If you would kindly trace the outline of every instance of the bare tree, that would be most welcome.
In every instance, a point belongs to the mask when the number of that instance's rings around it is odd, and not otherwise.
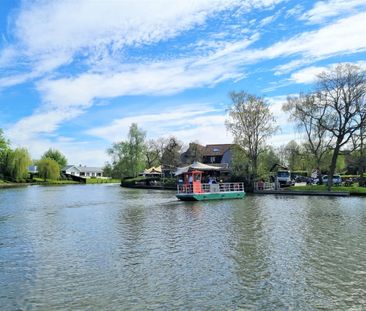
[[[182,148],[182,144],[176,137],[172,136],[168,138],[167,137],[167,142],[163,150],[162,157],[161,161],[164,166],[171,167],[177,167],[180,162],[180,153]]]
[[[366,81],[365,74],[359,67],[348,64],[341,64],[328,71],[321,73],[318,77],[318,83],[315,92],[307,96],[306,100],[300,102],[306,106],[305,115],[309,122],[314,122],[317,134],[328,135],[332,142],[332,155],[328,175],[328,190],[331,190],[333,177],[335,170],[338,157],[341,149],[348,144],[350,144],[357,133],[364,125],[366,121]]]
[[[317,168],[320,172],[320,167],[324,156],[329,152],[333,142],[332,136],[320,124],[325,112],[324,109],[320,109],[315,103],[317,97],[313,94],[301,94],[297,97],[287,97],[287,103],[283,105],[283,110],[290,113],[290,119],[296,122],[296,124],[299,130],[304,131],[306,138],[306,143],[304,144],[305,150],[314,156]],[[321,176],[319,176],[320,180],[321,182]]]
[[[242,149],[249,161],[251,177],[252,181],[254,181],[257,175],[259,154],[265,150],[266,140],[277,131],[278,127],[275,123],[274,117],[270,110],[268,105],[263,98],[243,92],[231,92],[230,96],[233,104],[229,110],[229,118],[226,122],[226,125],[233,135],[235,143],[239,145]]]
[[[328,72],[324,72],[319,75],[319,80],[317,94],[317,106],[324,111],[324,117],[318,119],[320,126],[330,133],[334,138],[335,141],[328,176],[328,190],[331,190],[333,176],[335,171],[337,159],[340,151],[343,146],[347,145],[357,132],[365,124],[366,118],[366,80],[365,73],[359,67],[348,64],[340,64]]]

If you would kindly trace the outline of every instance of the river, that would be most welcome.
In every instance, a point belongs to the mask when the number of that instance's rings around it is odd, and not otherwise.
[[[116,185],[70,185],[66,186],[36,186],[0,190],[0,310],[259,310],[361,310],[366,307],[366,199],[354,197],[347,198],[272,196],[247,195],[244,200],[193,202],[180,202],[175,199],[174,192],[130,189],[124,189]]]

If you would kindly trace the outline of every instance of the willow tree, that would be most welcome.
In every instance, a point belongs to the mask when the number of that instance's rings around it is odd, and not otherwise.
[[[226,121],[226,126],[231,132],[234,138],[234,142],[240,147],[248,160],[249,179],[252,183],[257,177],[259,155],[265,150],[266,142],[278,129],[276,122],[267,102],[263,98],[252,95],[242,91],[243,92],[231,92],[230,97],[233,105],[229,108],[229,117]]]
[[[4,161],[5,171],[4,175],[12,180],[17,182],[21,182],[25,180],[28,176],[28,168],[32,162],[28,151],[24,148],[17,148],[14,150],[9,149],[6,153]]]
[[[7,153],[10,151],[10,144],[9,140],[7,140],[3,133],[2,129],[0,129],[0,177],[3,177],[6,171],[6,169],[5,165]]]
[[[67,160],[65,156],[59,151],[57,149],[53,149],[51,148],[43,154],[42,159],[49,158],[47,159],[52,159],[57,162],[57,163],[61,170],[63,168],[67,165]]]
[[[42,159],[37,162],[37,167],[39,176],[44,179],[45,182],[48,179],[52,179],[54,180],[59,178],[60,176],[60,167],[58,163],[54,159],[46,157],[43,157]]]

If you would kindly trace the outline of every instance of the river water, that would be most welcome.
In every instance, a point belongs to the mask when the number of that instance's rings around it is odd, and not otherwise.
[[[245,199],[207,202],[180,202],[175,199],[174,192],[124,189],[116,185],[72,185],[49,187],[36,186],[0,190],[0,310],[275,310],[366,310],[366,199],[360,198],[297,197],[248,195]]]

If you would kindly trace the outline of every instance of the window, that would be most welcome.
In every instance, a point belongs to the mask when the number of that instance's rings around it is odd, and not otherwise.
[[[218,148],[213,148],[213,152],[219,152],[221,150]]]

